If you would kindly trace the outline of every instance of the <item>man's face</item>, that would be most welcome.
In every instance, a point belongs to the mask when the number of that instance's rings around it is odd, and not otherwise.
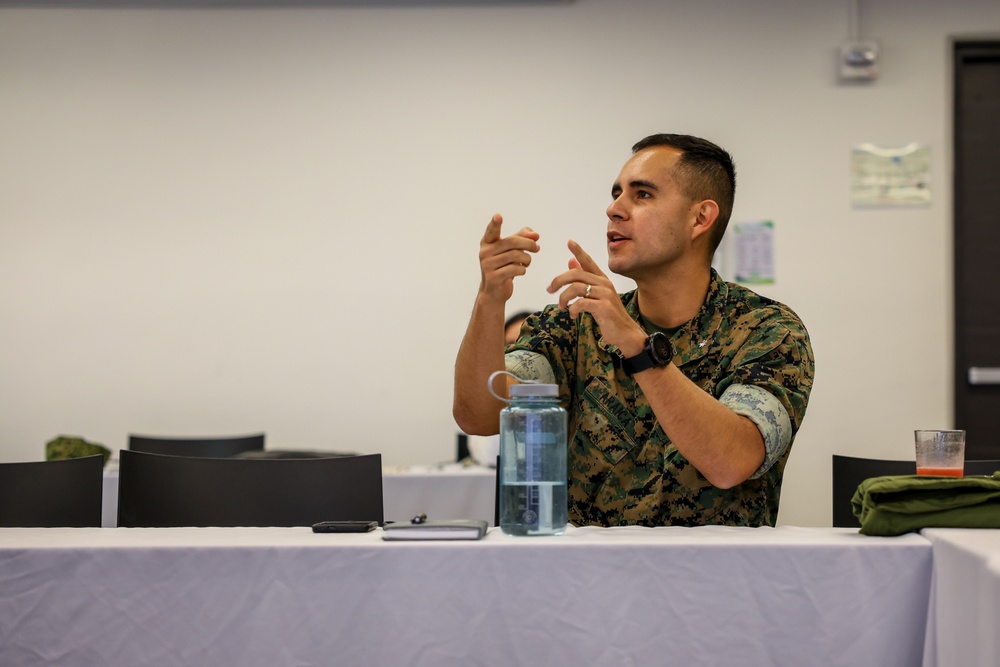
[[[674,167],[682,154],[678,149],[665,146],[656,146],[641,150],[632,156],[623,167],[612,189],[613,201],[607,210],[609,270],[637,281],[660,272],[691,250],[693,224],[697,216],[698,203],[683,195],[673,175]]]

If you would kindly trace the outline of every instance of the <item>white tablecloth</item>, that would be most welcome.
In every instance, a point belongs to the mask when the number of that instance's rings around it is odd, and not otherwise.
[[[439,465],[387,468],[383,473],[383,504],[385,521],[407,521],[422,513],[433,519],[481,518],[493,525],[495,498],[495,469],[486,467],[446,464]],[[118,487],[118,469],[113,467],[104,471],[102,526],[117,527]]]
[[[493,528],[482,542],[383,542],[381,530],[361,535],[314,534],[302,528],[78,529],[0,529],[0,664],[10,667],[25,665],[530,665],[686,665],[901,667],[921,664],[932,563],[930,544],[921,535],[872,539],[849,529],[795,528],[631,528],[572,528],[562,537],[512,538]]]
[[[921,532],[933,545],[935,565],[932,598],[924,665],[928,667],[997,667],[1000,663],[1000,530],[944,529],[926,529]]]

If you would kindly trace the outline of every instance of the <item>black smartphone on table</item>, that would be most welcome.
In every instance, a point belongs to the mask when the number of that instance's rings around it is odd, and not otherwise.
[[[358,533],[369,532],[378,527],[378,521],[324,521],[312,524],[312,531],[316,533]]]

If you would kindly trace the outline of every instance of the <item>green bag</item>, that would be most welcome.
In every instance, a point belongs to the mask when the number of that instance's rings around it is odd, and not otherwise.
[[[110,450],[101,444],[88,442],[82,438],[69,436],[58,436],[46,443],[45,456],[47,460],[60,460],[101,454],[103,458],[103,463],[106,464],[111,454]]]
[[[974,528],[1000,528],[1000,470],[991,476],[944,477],[909,475],[875,477],[864,480],[859,486],[852,499],[852,511],[861,523],[860,533],[868,535],[895,536],[929,527]]]

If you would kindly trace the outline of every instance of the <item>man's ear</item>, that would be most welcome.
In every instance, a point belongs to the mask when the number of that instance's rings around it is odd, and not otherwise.
[[[713,228],[719,214],[719,205],[713,200],[703,200],[695,205],[695,215],[694,224],[692,228],[692,241],[704,236]]]

